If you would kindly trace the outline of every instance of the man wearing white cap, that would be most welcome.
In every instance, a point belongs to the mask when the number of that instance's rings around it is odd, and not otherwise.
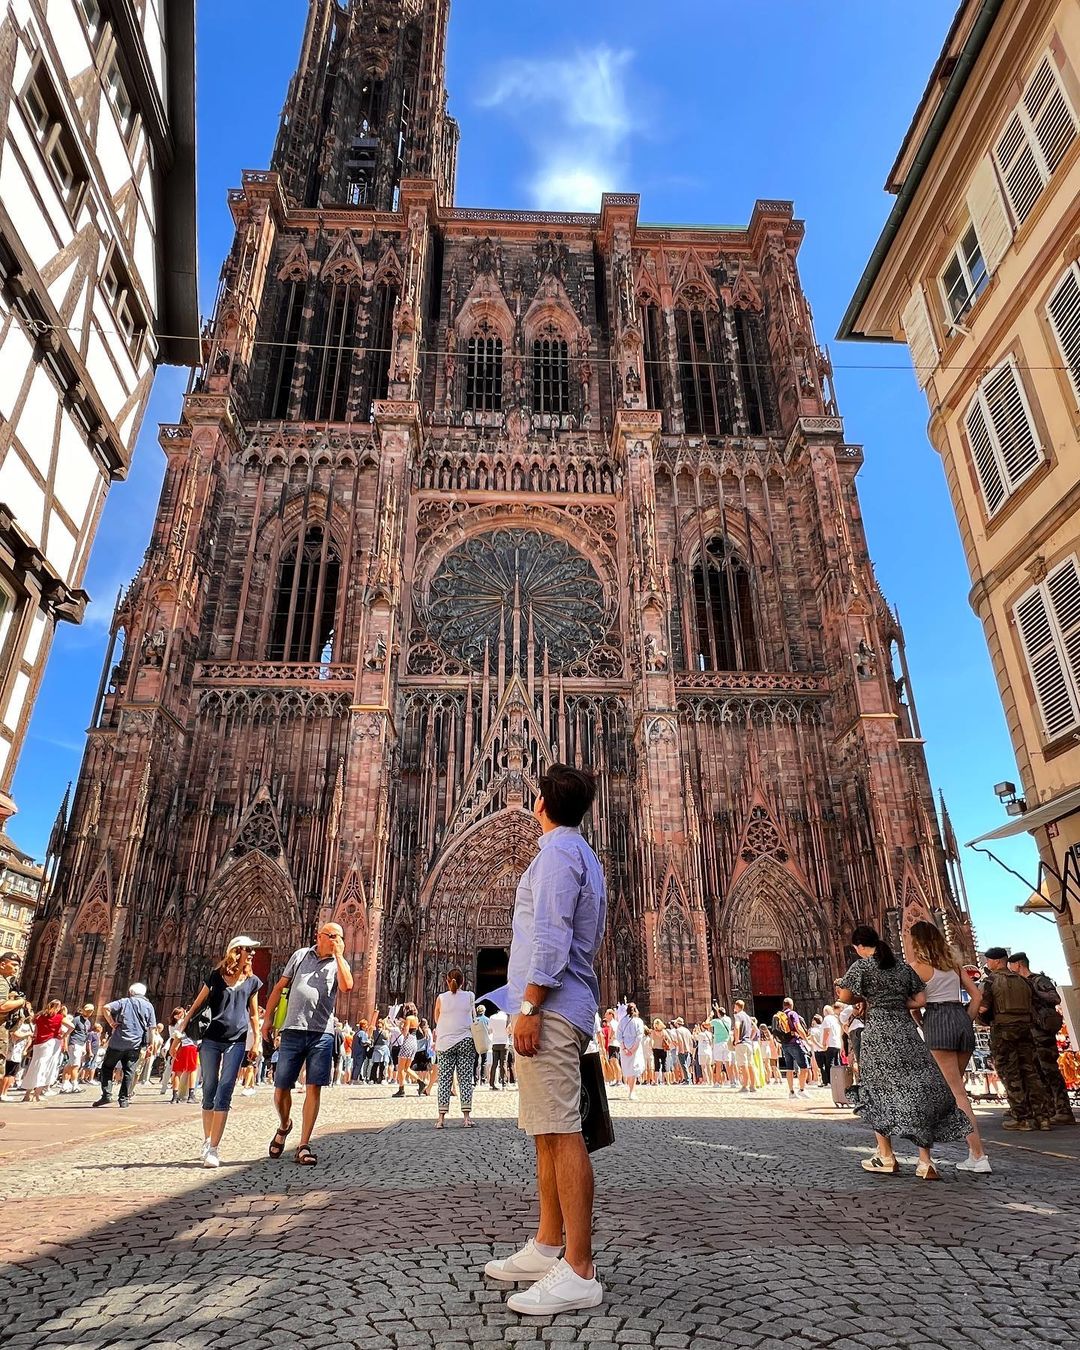
[[[157,1020],[155,1009],[146,997],[147,991],[145,984],[135,983],[129,987],[128,996],[106,1004],[103,1011],[110,1028],[110,1034],[100,1073],[101,1097],[91,1105],[96,1107],[110,1104],[113,1075],[118,1064],[122,1069],[122,1079],[118,1102],[119,1107],[127,1107],[131,1096],[136,1067],[141,1053]]]
[[[238,1074],[246,1056],[249,1030],[257,1044],[259,1029],[258,993],[263,983],[252,971],[252,961],[257,945],[253,938],[241,935],[231,939],[222,960],[204,975],[201,989],[187,1012],[178,1022],[177,1031],[181,1035],[205,1003],[211,1016],[199,1048],[199,1060],[202,1073],[203,1141],[201,1157],[204,1166],[214,1168],[220,1166],[219,1147],[224,1131]]]

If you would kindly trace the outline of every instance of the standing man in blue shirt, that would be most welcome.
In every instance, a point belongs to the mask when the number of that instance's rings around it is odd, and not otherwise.
[[[538,1316],[598,1306],[604,1297],[592,1258],[593,1172],[582,1134],[580,1057],[592,1037],[597,1018],[599,992],[595,963],[604,931],[606,912],[605,885],[599,862],[578,828],[595,797],[596,785],[591,772],[556,763],[541,778],[534,813],[542,828],[538,855],[523,875],[516,894],[505,1006],[511,1014],[519,1093],[519,1126],[535,1139],[540,1209],[538,1232],[518,1253],[487,1263],[486,1274],[500,1281],[531,1286],[514,1293],[507,1302],[511,1310]]]

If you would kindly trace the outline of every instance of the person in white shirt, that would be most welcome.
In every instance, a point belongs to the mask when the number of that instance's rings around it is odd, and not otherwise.
[[[832,1068],[839,1063],[843,1048],[843,1031],[840,1020],[836,1015],[835,1008],[831,1005],[824,1005],[823,1012],[822,1032],[824,1059],[822,1067],[823,1086],[829,1087]]]
[[[505,1011],[498,1009],[489,1015],[489,1031],[492,1043],[489,1085],[492,1090],[504,1090],[507,1086],[507,1056],[509,1036],[509,1017]],[[496,1082],[497,1074],[500,1081]]]

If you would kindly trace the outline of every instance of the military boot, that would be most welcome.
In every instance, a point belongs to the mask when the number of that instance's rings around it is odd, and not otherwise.
[[[1034,1131],[1037,1127],[1035,1122],[1030,1120],[1019,1120],[1012,1118],[1002,1122],[1002,1127],[1007,1130],[1018,1131]]]
[[[1037,1128],[1041,1131],[1050,1131],[1054,1128],[1050,1118],[1039,1118],[1037,1122]]]
[[[1069,1112],[1060,1112],[1055,1114],[1051,1119],[1053,1125],[1058,1126],[1065,1126],[1074,1125],[1077,1123],[1075,1118],[1071,1111]]]

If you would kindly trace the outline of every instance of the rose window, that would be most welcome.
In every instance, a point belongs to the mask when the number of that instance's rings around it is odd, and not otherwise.
[[[483,668],[485,649],[489,649],[492,672],[497,668],[499,646],[506,645],[508,670],[513,664],[515,631],[519,634],[518,669],[525,671],[530,631],[535,645],[535,670],[542,672],[545,646],[551,671],[562,670],[590,653],[602,640],[608,626],[603,587],[590,561],[560,537],[529,528],[503,528],[467,539],[442,559],[429,585],[425,616],[429,635],[445,653],[478,671]]]

